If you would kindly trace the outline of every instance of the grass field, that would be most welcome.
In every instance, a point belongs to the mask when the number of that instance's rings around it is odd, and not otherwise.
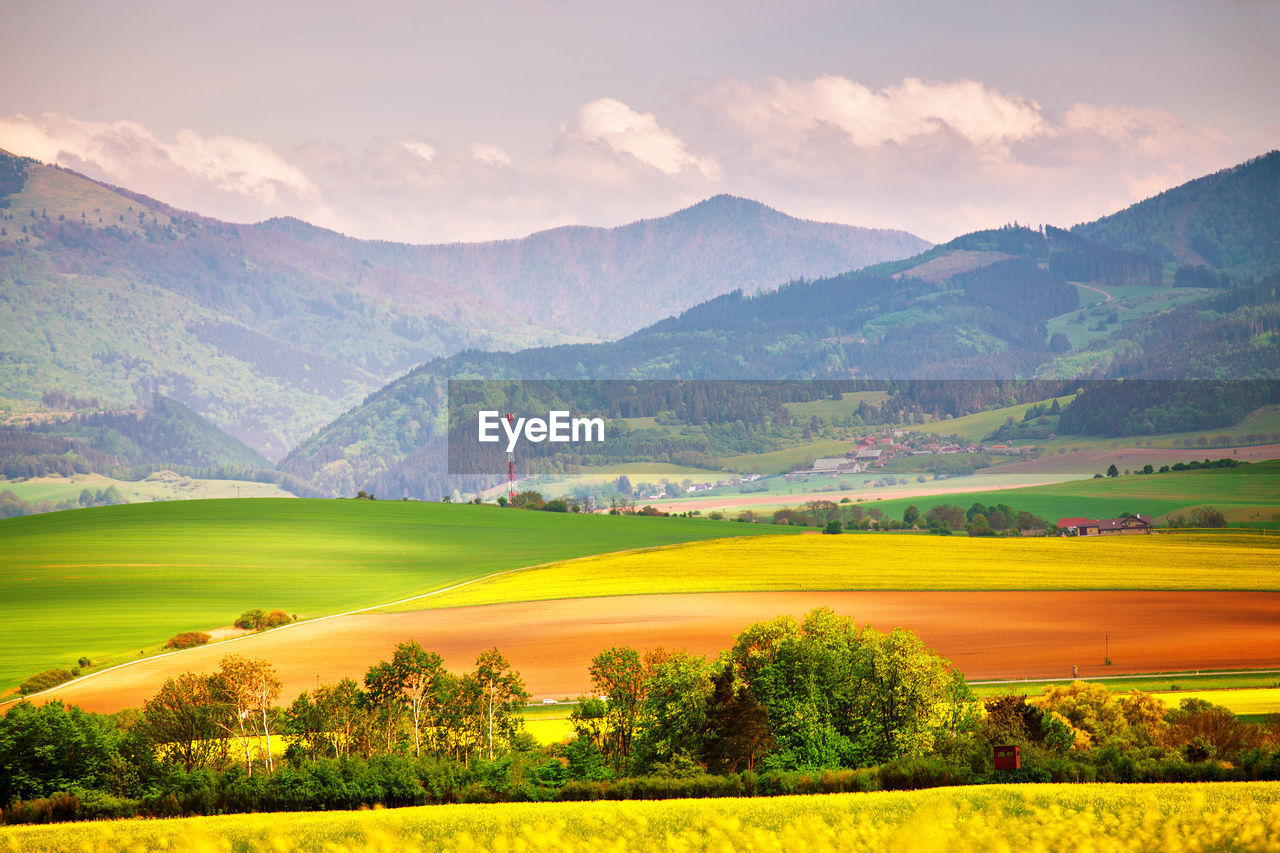
[[[100,474],[83,474],[68,478],[52,477],[29,478],[20,480],[0,480],[0,491],[11,491],[24,501],[32,504],[47,500],[56,504],[69,499],[76,500],[84,488],[94,492],[114,486],[128,502],[138,502],[233,498],[238,497],[247,498],[274,497],[291,498],[295,496],[272,483],[235,480],[214,480],[190,478],[170,471],[160,471],[138,481],[119,480]]]
[[[1001,426],[1012,416],[1015,422],[1020,422],[1028,409],[1035,405],[1052,405],[1052,398],[1044,401],[1016,405],[972,414],[953,419],[901,427],[912,432],[922,433],[955,434],[972,443],[979,443],[982,438]],[[1074,394],[1057,398],[1061,407],[1066,407],[1074,398]]]
[[[889,393],[882,391],[845,392],[839,400],[826,399],[800,403],[785,403],[785,407],[797,420],[807,420],[815,415],[829,423],[839,419],[846,418],[857,412],[859,405],[864,402],[871,406],[877,406],[889,397]]]
[[[0,828],[0,851],[6,853],[75,850],[85,853],[164,849],[182,853],[210,851],[531,851],[782,851],[946,850],[957,851],[1061,850],[1122,851],[1275,850],[1280,831],[1280,782],[1123,785],[1105,784],[994,785],[910,791],[746,799],[431,806],[391,810],[227,816],[162,820],[139,820]]]
[[[1046,333],[1051,336],[1059,331],[1067,335],[1073,348],[1078,348],[1110,333],[1117,327],[1109,324],[1103,331],[1096,328],[1099,319],[1115,312],[1120,322],[1125,323],[1202,298],[1214,292],[1206,289],[1139,286],[1114,286],[1104,285],[1101,289],[1113,298],[1104,304],[1105,297],[1097,291],[1077,285],[1083,311],[1075,311],[1050,319],[1046,324]],[[1074,322],[1083,315],[1084,322]]]
[[[809,463],[820,457],[840,456],[853,450],[855,446],[852,442],[839,440],[825,440],[805,445],[764,453],[739,455],[720,458],[718,461],[725,469],[746,474],[758,473],[767,474],[788,471],[798,464]]]
[[[702,520],[542,513],[475,506],[393,501],[223,500],[140,504],[63,512],[0,521],[0,688],[11,687],[40,669],[72,666],[81,655],[98,662],[115,662],[155,650],[174,633],[228,626],[240,613],[253,607],[281,608],[306,618],[389,602],[501,570],[593,554],[716,537],[776,533],[780,530]]]
[[[1230,521],[1265,523],[1280,506],[1280,461],[1265,461],[1230,469],[1214,469],[1067,481],[1047,485],[980,493],[956,494],[885,500],[876,504],[888,517],[900,518],[907,505],[915,505],[922,514],[935,505],[952,504],[967,509],[975,500],[987,505],[1000,503],[1041,516],[1051,523],[1062,517],[1114,517],[1123,512],[1134,512],[1156,517],[1202,505],[1212,505],[1223,511]]]
[[[1235,535],[996,539],[951,538],[904,534],[876,535],[808,536],[694,543],[628,554],[608,554],[496,576],[428,599],[385,609],[412,610],[514,602],[635,594],[812,590],[1063,590],[1067,589],[1222,590],[1280,590],[1280,538]]]
[[[1185,672],[1158,675],[1109,678],[1100,680],[1095,678],[1083,679],[1101,684],[1113,692],[1127,692],[1134,689],[1145,692],[1211,691],[1233,689],[1267,689],[1280,687],[1280,672],[1274,670],[1236,673],[1208,672],[1191,673]],[[1025,695],[1036,695],[1050,684],[1069,684],[1072,679],[1055,679],[992,683],[970,683],[971,690],[980,697],[1010,693]]]

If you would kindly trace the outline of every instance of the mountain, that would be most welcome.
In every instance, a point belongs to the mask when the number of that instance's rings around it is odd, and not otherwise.
[[[1177,286],[1180,268],[1160,252],[1174,243],[1155,241],[1152,255],[1116,236],[1117,230],[1008,227],[965,235],[914,257],[811,281],[795,281],[771,292],[724,294],[613,342],[542,347],[513,353],[466,352],[428,362],[379,391],[298,447],[281,464],[281,469],[320,490],[349,494],[362,487],[383,494],[433,498],[449,492],[452,480],[445,476],[445,381],[451,377],[525,379],[744,379],[1205,378],[1280,378],[1280,277],[1241,279],[1239,268],[1271,269],[1277,256],[1265,242],[1274,222],[1251,222],[1275,200],[1268,176],[1276,160],[1273,153],[1209,183],[1193,182],[1196,209],[1226,211],[1240,207],[1251,234],[1263,234],[1262,246],[1220,234],[1219,245],[1243,247],[1221,257],[1248,257],[1248,264],[1207,270],[1209,287]],[[1156,217],[1150,200],[1108,219]]]
[[[34,414],[12,418],[0,426],[0,477],[66,476],[83,473],[134,474],[143,476],[161,468],[202,469],[234,469],[238,472],[272,472],[274,466],[260,454],[222,432],[178,401],[157,396],[146,409],[118,411],[76,410]],[[60,410],[73,404],[77,410],[84,401],[68,400],[65,395],[52,394],[47,401]]]
[[[810,281],[795,281],[778,289],[749,296],[739,292],[723,295],[615,342],[537,348],[514,353],[467,352],[429,362],[382,389],[295,450],[281,464],[281,470],[315,487],[343,494],[372,488],[376,493],[430,497],[442,487],[445,382],[449,377],[563,379],[995,378],[1030,374],[1054,355],[1043,324],[1079,305],[1077,291],[1061,275],[1041,268],[1033,252],[1047,241],[1038,231],[1011,228],[990,238],[1007,249],[1023,241],[1034,249],[1027,255],[961,247],[921,261],[933,270],[952,270],[923,278],[909,274],[917,268],[903,261],[904,271],[869,270]],[[962,245],[980,245],[976,236]]]
[[[1207,267],[1241,277],[1256,277],[1280,270],[1280,151],[1273,151],[1242,164],[1190,182],[1146,200],[1117,213],[1070,229],[1076,234],[1121,249],[1142,253],[1163,262],[1189,268]]]
[[[420,246],[354,240],[292,219],[269,220],[261,226],[324,250],[429,279],[450,282],[540,326],[609,338],[621,336],[733,289],[751,293],[794,279],[832,275],[891,259],[908,257],[927,249],[931,244],[903,231],[869,229],[797,219],[748,199],[719,195],[670,215],[609,229],[569,226],[536,233],[524,239],[482,243]]]
[[[432,247],[352,240],[292,219],[240,226],[203,217],[63,170],[0,152],[0,399],[37,400],[52,390],[102,398],[126,408],[160,394],[180,401],[272,460],[395,376],[424,361],[468,349],[507,350],[558,342],[592,340],[665,317],[678,308],[739,287],[754,288],[910,254],[926,244],[909,235],[803,222],[751,202],[721,197],[664,218],[615,229],[562,228],[518,240]]]

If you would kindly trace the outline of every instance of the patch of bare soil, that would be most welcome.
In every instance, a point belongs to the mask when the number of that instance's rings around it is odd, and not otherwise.
[[[684,649],[710,656],[731,646],[734,636],[750,623],[824,606],[885,631],[901,626],[915,632],[971,679],[1070,677],[1074,666],[1082,678],[1111,674],[1206,669],[1280,666],[1280,593],[1222,592],[1079,591],[1075,592],[815,592],[634,596],[525,603],[387,614],[366,614],[315,621],[142,661],[94,676],[44,695],[102,712],[140,706],[170,677],[186,671],[210,672],[224,655],[233,653],[272,661],[284,685],[280,700],[285,705],[301,692],[346,676],[361,681],[370,664],[390,658],[396,644],[410,638],[441,654],[452,671],[470,670],[480,652],[495,646],[507,656],[535,698],[575,696],[591,690],[588,667],[594,654],[613,646]]]

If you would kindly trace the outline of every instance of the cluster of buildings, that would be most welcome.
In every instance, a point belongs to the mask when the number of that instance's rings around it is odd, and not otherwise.
[[[1119,518],[1093,520],[1084,518],[1059,518],[1057,527],[1068,535],[1082,536],[1138,534],[1149,534],[1151,526],[1151,517],[1142,515],[1136,515]]]
[[[715,482],[693,483],[683,489],[688,494],[711,490],[718,487],[722,487],[740,485],[752,482],[761,479],[761,475],[757,474],[753,474],[738,478],[721,480]]]

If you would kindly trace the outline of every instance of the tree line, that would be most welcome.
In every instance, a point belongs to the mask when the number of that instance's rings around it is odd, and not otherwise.
[[[824,608],[799,621],[787,616],[747,626],[728,649],[710,658],[686,652],[615,647],[598,652],[589,665],[593,693],[580,697],[571,717],[573,735],[562,743],[539,747],[521,728],[520,707],[527,698],[521,678],[495,648],[479,655],[471,672],[449,673],[438,655],[409,640],[366,672],[362,685],[349,678],[302,693],[286,708],[276,705],[281,685],[270,664],[229,654],[212,674],[189,673],[169,680],[142,708],[112,715],[92,714],[56,701],[40,706],[21,701],[0,719],[0,810],[6,823],[143,815],[161,816],[441,803],[768,795],[910,788],[995,781],[1160,781],[1280,779],[1280,724],[1251,724],[1201,699],[1187,699],[1172,709],[1138,690],[1122,695],[1082,682],[1052,686],[1033,698],[1007,693],[978,700],[948,663],[908,631],[878,632]],[[1023,768],[1010,774],[993,769],[993,748],[1019,745]],[[282,738],[288,742],[280,760],[272,747]]]

